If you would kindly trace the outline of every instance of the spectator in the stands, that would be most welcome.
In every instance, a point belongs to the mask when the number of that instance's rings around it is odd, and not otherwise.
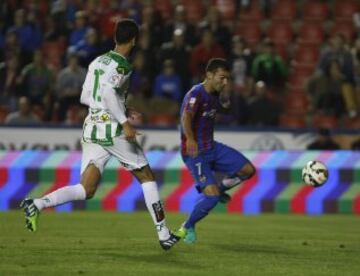
[[[81,42],[81,41],[85,40],[85,37],[90,27],[89,27],[87,23],[87,19],[85,11],[80,10],[82,11],[77,11],[75,15],[75,26],[69,37],[69,46],[74,46]]]
[[[84,40],[79,41],[75,46],[69,47],[69,54],[76,54],[79,58],[79,62],[81,66],[86,67],[102,52],[101,50],[101,46],[98,41],[98,36],[96,30],[92,28],[89,28],[86,33]]]
[[[189,90],[190,86],[191,77],[189,73],[189,60],[191,48],[188,44],[186,44],[183,31],[180,29],[175,29],[173,34],[173,38],[171,42],[164,43],[159,51],[158,58],[158,64],[162,65],[166,59],[173,59],[175,65],[175,69],[181,78],[183,91]]]
[[[145,64],[146,64],[144,52],[140,50],[138,51],[137,51],[134,57],[132,65],[133,65],[133,70],[130,79],[130,86],[131,96],[134,97],[140,98],[142,99],[151,97],[152,93],[152,89],[149,78],[145,71]]]
[[[127,10],[128,12],[128,17],[134,20],[139,24],[140,24],[141,20],[142,11],[144,7],[143,8],[143,4],[141,0],[122,0],[120,4],[120,8],[123,10]]]
[[[68,66],[61,70],[58,75],[56,83],[55,92],[55,97],[59,105],[58,110],[58,115],[59,121],[64,121],[66,117],[66,113],[70,105],[79,105],[79,100],[82,88],[86,75],[86,70],[79,65],[78,58],[76,55],[70,55],[68,59]]]
[[[281,57],[276,52],[275,46],[273,42],[269,40],[265,40],[261,46],[261,53],[256,56],[252,64],[252,76],[255,81],[263,81],[270,89],[277,90],[277,92],[282,92],[283,87],[284,87],[288,72],[287,67]]]
[[[148,6],[143,9],[141,29],[146,32],[149,37],[149,42],[151,49],[155,50],[160,48],[163,42],[164,34],[164,23],[162,19],[161,15],[159,11],[150,6]],[[140,37],[141,39],[141,34]]]
[[[267,95],[267,87],[264,81],[257,81],[254,86],[254,94],[248,100],[248,124],[251,126],[261,127],[266,126],[277,126],[278,124],[280,113],[280,107],[269,99]]]
[[[222,18],[220,12],[217,7],[218,6],[209,6],[207,14],[205,18],[199,25],[200,29],[204,29],[205,28],[209,29],[212,33],[216,42],[222,47],[224,51],[227,56],[230,54],[231,48],[231,33],[229,29],[226,25],[223,24]]]
[[[50,15],[46,17],[45,22],[44,31],[43,38],[44,36],[44,41],[56,41],[60,38],[62,37],[66,37],[67,33],[66,29],[63,28],[60,23],[55,16],[51,15]]]
[[[358,96],[360,96],[359,93],[360,95],[360,35],[355,41],[353,46],[351,50],[353,57],[355,70],[354,68],[354,75],[355,87],[358,92],[357,93]]]
[[[24,63],[26,60],[26,56],[19,43],[17,35],[15,32],[7,32],[5,38],[4,48],[3,55],[4,60],[6,60],[12,57],[12,56],[16,56],[19,58],[19,62],[20,66],[24,65]]]
[[[329,129],[325,128],[320,128],[318,131],[318,137],[311,143],[307,146],[307,149],[310,150],[335,150],[340,149],[340,148],[339,144],[334,141],[332,137]]]
[[[26,57],[26,61],[29,61],[34,51],[40,47],[41,41],[41,36],[38,29],[34,26],[30,25],[26,20],[26,13],[24,9],[20,9],[16,11],[14,21],[14,25],[9,28],[7,32],[12,32],[16,33],[20,46],[23,52]]]
[[[18,103],[18,111],[16,111],[9,113],[5,119],[5,124],[12,125],[28,125],[39,124],[40,122],[39,118],[31,111],[31,104],[27,98],[23,96],[19,98]]]
[[[347,112],[350,117],[356,117],[358,110],[358,106],[354,89],[352,85],[347,80],[341,71],[340,65],[337,60],[333,60],[325,70],[324,74],[316,74],[310,78],[305,87],[308,96],[310,101],[309,109],[310,113],[319,112],[329,115],[340,116]]]
[[[248,90],[251,83],[250,81],[251,73],[251,65],[254,57],[250,49],[246,48],[245,41],[239,36],[234,36],[232,42],[232,49],[230,57],[232,78],[234,82],[234,89],[239,92],[244,92],[244,90]]]
[[[329,47],[322,55],[319,62],[318,68],[319,72],[324,74],[332,61],[336,60],[340,66],[340,70],[347,82],[354,83],[354,69],[353,58],[350,51],[345,47],[346,40],[343,34],[337,33],[331,38]]]
[[[144,73],[150,81],[152,83],[158,71],[157,68],[156,63],[157,61],[155,53],[157,48],[154,48],[151,43],[151,36],[150,31],[146,28],[141,28],[141,33],[139,38],[138,47],[138,51],[141,51],[143,54],[146,62],[145,62],[143,70]]]
[[[193,45],[197,42],[196,31],[195,27],[190,23],[186,21],[185,8],[182,4],[177,4],[175,8],[174,20],[169,21],[164,27],[164,42],[168,42],[172,40],[173,39],[173,35],[175,30],[179,30],[183,33],[185,42],[186,44]]]
[[[156,97],[167,98],[175,101],[179,103],[182,99],[182,94],[183,94],[181,86],[181,81],[180,76],[176,74],[173,60],[164,60],[162,73],[161,73],[156,77],[154,85],[154,96]]]
[[[38,50],[34,52],[33,62],[25,66],[20,74],[19,83],[21,86],[21,93],[27,96],[32,104],[43,105],[43,101],[45,97],[50,97],[52,92],[54,81],[54,76],[52,72],[45,63],[42,51]]]
[[[200,43],[195,46],[192,50],[191,54],[190,67],[193,79],[193,84],[199,81],[203,78],[206,65],[209,59],[214,58],[225,58],[225,53],[222,47],[217,43],[211,30],[206,28],[202,31],[202,38]]]
[[[16,100],[18,96],[19,91],[18,90],[17,79],[20,71],[18,57],[13,55],[4,62],[0,64],[0,103],[6,106],[8,110],[13,111],[16,107]]]
[[[360,151],[360,139],[357,139],[351,143],[351,150],[353,150]]]
[[[117,21],[128,16],[128,14],[126,10],[121,9],[120,4],[121,6],[121,1],[115,0],[110,0],[106,6],[101,18],[100,22],[101,28],[101,34],[104,34],[108,39],[112,40],[113,38],[113,33],[114,27]]]

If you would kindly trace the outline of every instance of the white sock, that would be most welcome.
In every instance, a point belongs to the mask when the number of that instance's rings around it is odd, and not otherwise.
[[[86,193],[84,188],[82,184],[77,184],[75,185],[67,186],[56,190],[38,199],[34,199],[34,203],[36,207],[40,210],[44,209],[42,208],[52,207],[65,203],[72,201],[79,200],[85,200],[86,198]]]
[[[239,185],[242,181],[239,177],[235,176],[237,177],[228,178],[224,178],[222,181],[222,184],[228,189],[230,189],[234,187],[235,186]]]
[[[152,181],[153,182],[146,182],[141,184],[143,192],[146,205],[149,212],[156,226],[158,234],[160,240],[167,240],[170,236],[169,230],[166,225],[165,216],[163,205],[160,200],[158,189],[156,182]]]

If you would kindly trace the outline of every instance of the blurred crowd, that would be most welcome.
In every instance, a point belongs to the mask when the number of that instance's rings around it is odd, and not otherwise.
[[[129,104],[143,115],[133,123],[161,126],[173,126],[177,124],[179,108],[183,97],[193,84],[203,79],[206,62],[213,57],[224,57],[231,63],[232,78],[223,95],[232,99],[232,111],[217,117],[218,124],[260,127],[339,127],[360,128],[360,3],[355,0],[335,0],[331,1],[311,0],[144,0],[3,0],[0,4],[0,124],[37,124],[48,123],[74,125],[80,124],[87,113],[86,108],[78,103],[88,64],[97,56],[114,48],[112,33],[116,20],[125,17],[133,18],[142,27],[137,48],[131,56],[133,67],[130,90]]]

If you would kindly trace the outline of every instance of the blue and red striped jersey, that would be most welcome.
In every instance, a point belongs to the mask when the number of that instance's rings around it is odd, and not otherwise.
[[[194,85],[191,89],[185,96],[182,103],[182,104],[180,113],[181,117],[184,111],[191,112],[193,115],[192,127],[195,138],[198,144],[199,152],[203,152],[208,150],[212,148],[214,144],[214,127],[216,112],[218,104],[218,97],[214,95],[207,93],[202,83],[199,84]],[[181,151],[183,155],[186,155],[186,137],[185,137],[182,125],[181,126]]]

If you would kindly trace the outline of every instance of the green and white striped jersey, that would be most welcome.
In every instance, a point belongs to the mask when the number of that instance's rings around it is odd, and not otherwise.
[[[113,145],[113,137],[121,135],[122,131],[122,124],[127,120],[126,115],[126,100],[129,86],[130,76],[132,69],[127,59],[114,51],[109,52],[96,58],[89,66],[85,81],[82,88],[81,101],[82,103],[89,106],[89,113],[84,122],[83,129],[83,141],[88,142],[97,143],[104,146],[108,146]]]

